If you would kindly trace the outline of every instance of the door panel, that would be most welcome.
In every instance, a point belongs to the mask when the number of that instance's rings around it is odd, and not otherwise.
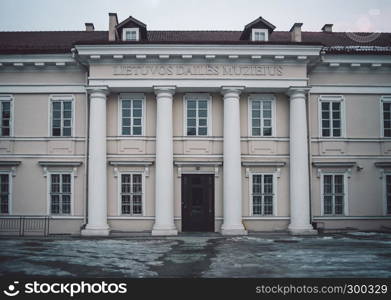
[[[182,231],[214,231],[214,175],[204,174],[182,174]]]

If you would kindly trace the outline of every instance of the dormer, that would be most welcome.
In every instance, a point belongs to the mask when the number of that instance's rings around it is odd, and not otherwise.
[[[123,41],[135,41],[146,40],[147,38],[147,29],[145,24],[136,19],[131,16],[129,16],[129,17],[117,25],[116,26],[116,30],[118,34],[118,38]]]
[[[261,17],[260,17],[245,26],[240,38],[242,40],[248,40],[256,42],[268,41],[271,34],[276,27]]]

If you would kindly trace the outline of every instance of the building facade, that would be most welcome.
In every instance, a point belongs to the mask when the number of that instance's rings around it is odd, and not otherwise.
[[[356,228],[362,230],[378,230],[391,227],[391,33],[354,33],[332,32],[332,24],[327,24],[318,32],[302,32],[300,23],[295,23],[290,31],[276,31],[274,26],[261,17],[248,24],[240,31],[149,31],[146,25],[132,17],[120,22],[111,12],[108,31],[95,31],[92,23],[86,23],[86,31],[52,32],[0,32],[0,183],[2,224],[19,216],[50,216],[50,234],[66,233],[104,236],[116,231],[146,231],[156,235],[174,235],[181,231],[215,231],[227,235],[245,234],[249,231],[288,231],[294,234],[312,234],[318,229]]]

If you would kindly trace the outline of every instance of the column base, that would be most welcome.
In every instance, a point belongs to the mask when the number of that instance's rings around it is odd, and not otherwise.
[[[246,235],[248,234],[247,229],[246,231],[244,227],[241,223],[240,225],[234,226],[227,226],[223,225],[221,229],[221,234],[224,235],[228,235],[226,236],[233,235]]]
[[[88,224],[87,227],[85,229],[81,230],[81,236],[109,236],[110,232],[110,231],[109,227],[92,228],[88,228]]]
[[[311,225],[296,226],[293,226],[289,225],[288,230],[291,235],[317,235],[318,233],[316,229],[315,231]]]

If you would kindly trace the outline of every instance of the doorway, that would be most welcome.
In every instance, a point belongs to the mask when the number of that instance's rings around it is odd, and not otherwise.
[[[182,231],[214,232],[214,174],[182,174],[182,193],[181,197],[182,201]]]

